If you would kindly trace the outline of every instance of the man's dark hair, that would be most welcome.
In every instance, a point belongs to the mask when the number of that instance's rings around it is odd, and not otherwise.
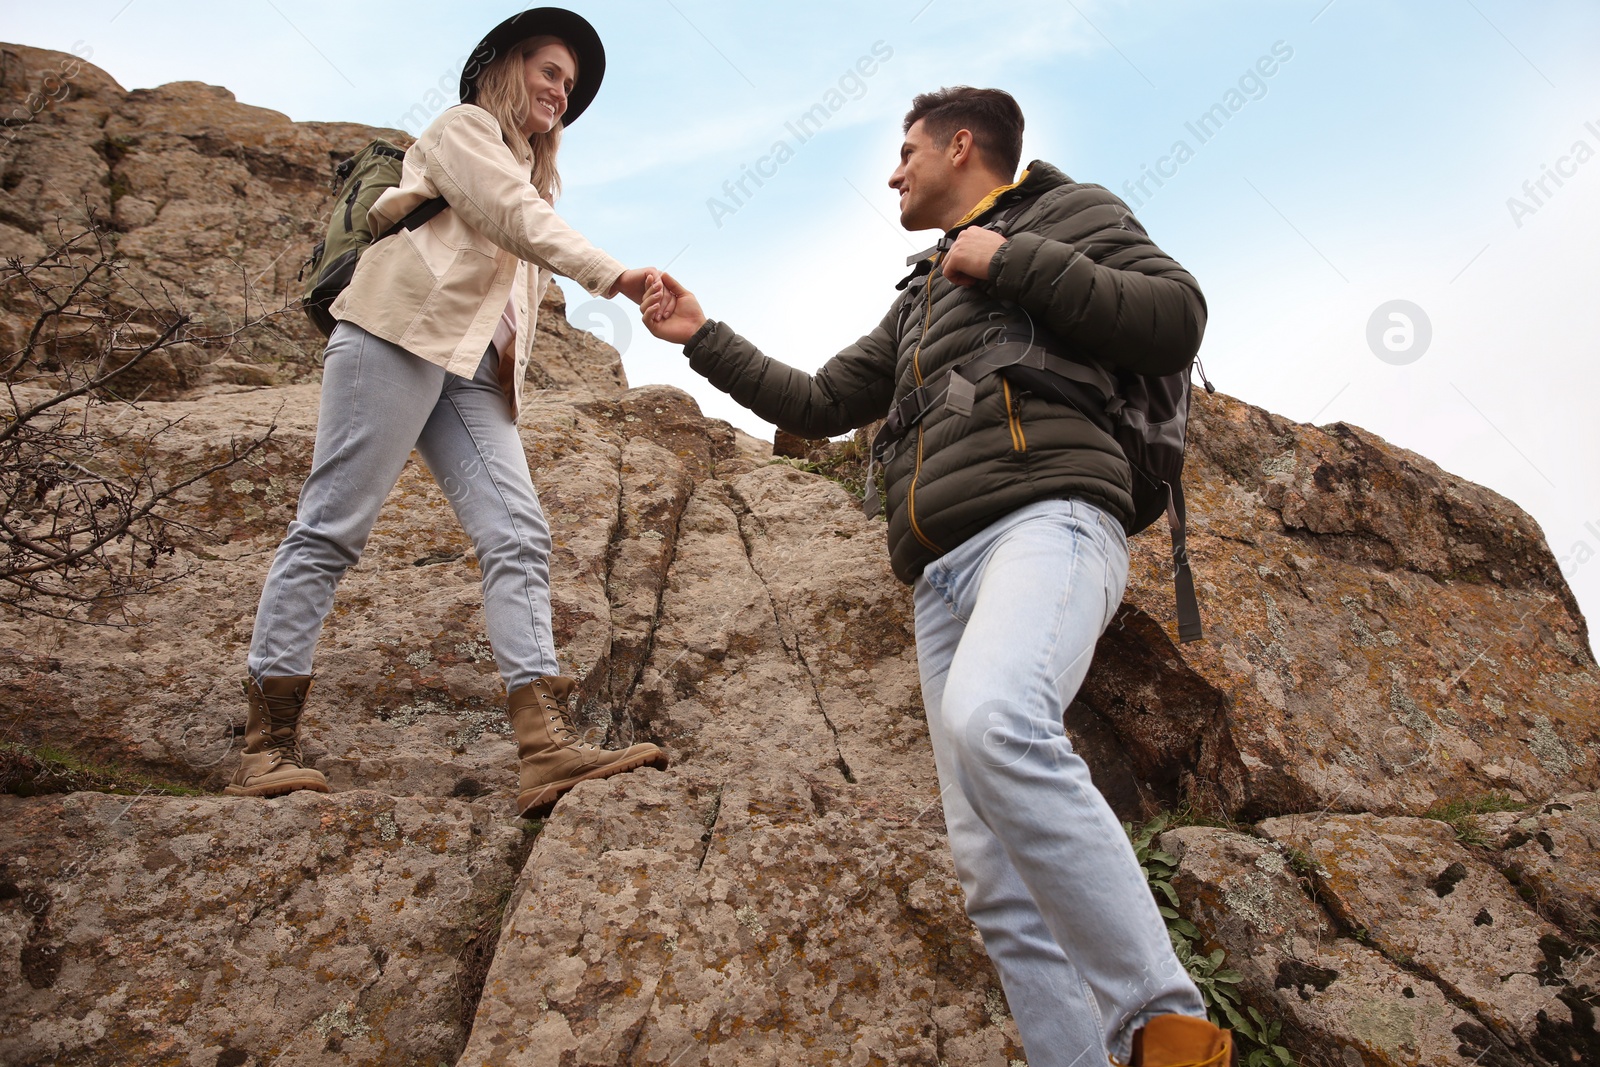
[[[904,122],[903,131],[907,133],[916,122],[923,121],[925,130],[937,145],[944,147],[959,129],[971,131],[979,156],[988,167],[1008,177],[1014,175],[1020,162],[1024,119],[1020,107],[1011,95],[1001,90],[954,86],[916,96]]]

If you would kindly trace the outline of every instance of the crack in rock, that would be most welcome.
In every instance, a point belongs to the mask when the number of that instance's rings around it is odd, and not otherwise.
[[[814,703],[834,739],[837,767],[846,782],[853,784],[858,780],[844,755],[839,740],[839,731],[829,715],[822,696],[818,680],[801,648],[798,631],[788,625],[765,575],[756,561],[753,544],[753,534],[745,527],[747,519],[759,529],[764,525],[740,491],[731,484],[721,483],[738,507],[736,518],[740,536],[750,568],[766,593],[777,630],[780,644],[794,659],[804,672],[810,684]]]

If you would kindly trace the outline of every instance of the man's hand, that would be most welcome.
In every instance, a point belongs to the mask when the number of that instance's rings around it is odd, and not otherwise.
[[[696,333],[706,320],[696,297],[665,272],[653,277],[641,305],[642,319],[649,332],[661,340],[683,345]]]
[[[978,227],[969,227],[961,232],[941,262],[942,272],[947,279],[956,285],[969,287],[987,280],[990,264],[995,254],[1007,241],[1004,236],[994,231]]]

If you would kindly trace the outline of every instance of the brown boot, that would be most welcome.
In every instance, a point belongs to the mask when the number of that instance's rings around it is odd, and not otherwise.
[[[298,723],[313,679],[307,676],[284,676],[244,681],[243,686],[249,704],[244,747],[240,767],[225,790],[228,795],[267,797],[304,789],[328,793],[328,785],[322,773],[306,765],[298,744]]]
[[[567,719],[568,701],[576,685],[572,678],[548,675],[509,694],[509,716],[518,745],[520,785],[516,809],[525,817],[540,817],[548,812],[560,796],[582,781],[607,777],[644,766],[666,769],[668,758],[654,743],[635,744],[622,751],[607,750],[582,740]]]
[[[1229,1067],[1233,1063],[1231,1032],[1220,1028],[1205,1019],[1175,1014],[1156,1016],[1143,1026],[1133,1037],[1131,1062],[1127,1067]]]

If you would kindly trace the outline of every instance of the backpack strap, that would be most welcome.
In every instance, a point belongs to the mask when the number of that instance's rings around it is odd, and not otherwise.
[[[1086,414],[1102,428],[1106,416],[1115,414],[1116,382],[1109,372],[1095,364],[1068,359],[1052,354],[1036,340],[1013,333],[1002,333],[991,345],[975,355],[954,365],[908,393],[892,407],[875,442],[875,450],[886,451],[886,447],[904,437],[928,415],[942,406],[963,417],[970,416],[976,383],[992,374],[1017,367],[1039,370],[1086,388],[1101,410]]]
[[[373,242],[402,230],[413,230],[423,225],[448,207],[448,201],[443,197],[435,197],[421,203],[392,227],[379,234],[374,234]]]
[[[936,244],[906,257],[906,265],[913,269],[894,286],[898,290],[904,290],[919,278],[931,274],[933,266],[933,256],[947,250],[952,242],[947,235]]]
[[[923,286],[927,284],[927,279],[910,284],[901,297],[896,323],[895,340],[897,344],[904,335],[911,319],[923,294]]]
[[[1174,569],[1174,584],[1180,644],[1202,639],[1203,632],[1192,572],[1186,546],[1186,511],[1181,481],[1167,483],[1168,493],[1167,517],[1171,534]]]
[[[990,218],[989,222],[983,223],[983,228],[989,229],[1009,237],[1009,227],[1022,213],[1030,207],[1042,196],[1044,191],[1040,191],[1020,198]]]
[[[1034,339],[1014,333],[999,333],[992,344],[976,355],[954,365],[910,392],[892,407],[870,446],[863,510],[869,518],[877,514],[880,504],[873,476],[877,464],[887,464],[893,457],[895,446],[932,412],[942,407],[961,417],[970,417],[975,396],[975,384],[990,375],[1016,367],[1026,367],[1045,372],[1075,386],[1084,400],[1080,410],[1097,426],[1109,434],[1113,431],[1109,419],[1116,414],[1116,383],[1110,374],[1098,365],[1070,360],[1051,354]]]

